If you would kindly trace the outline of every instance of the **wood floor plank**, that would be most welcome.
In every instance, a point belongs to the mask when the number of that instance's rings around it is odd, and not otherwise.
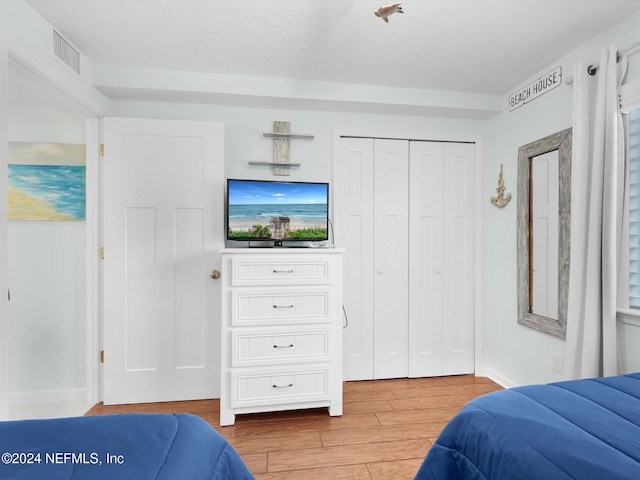
[[[343,415],[370,413],[385,411],[393,411],[394,409],[391,404],[389,400],[375,400],[373,401],[369,401],[351,402],[343,404]]]
[[[267,473],[268,459],[268,455],[265,453],[245,453],[242,457],[242,459],[251,473],[256,474],[263,473]]]
[[[183,402],[108,406],[97,404],[86,415],[99,415],[118,413],[190,413],[201,417],[226,438],[241,456],[257,480],[369,480],[412,479],[431,445],[449,420],[465,404],[472,399],[501,387],[490,380],[469,375],[449,377],[379,380],[344,383],[343,404],[343,416],[330,417],[326,408],[257,414],[238,415],[234,426],[220,427],[219,399]]]
[[[418,458],[391,462],[377,462],[379,463],[368,464],[369,471],[371,475],[372,480],[404,479],[409,480],[414,478],[423,461],[423,457]]]
[[[291,450],[317,448],[322,448],[322,442],[319,432],[303,432],[286,435],[272,435],[235,436],[229,439],[229,441],[236,451],[242,455],[246,453],[262,453],[286,450]]]
[[[473,394],[463,394],[459,395],[451,395],[430,397],[418,398],[412,398],[388,401],[393,410],[397,411],[404,410],[421,410],[441,407],[445,405],[452,407],[461,408],[467,403],[477,397],[479,395]]]
[[[269,473],[284,471],[344,465],[351,465],[410,459],[424,457],[430,447],[430,443],[423,439],[387,442],[331,447],[325,447],[318,449],[300,450],[294,455],[289,452],[275,452],[269,454],[268,465]]]
[[[173,402],[149,403],[138,404],[134,406],[134,413],[192,413],[196,414],[198,413],[219,412],[219,401],[210,399],[210,400],[181,401]]]
[[[373,413],[359,414],[337,417],[331,417],[327,414],[322,417],[313,417],[309,419],[296,419],[279,421],[275,420],[260,422],[250,422],[236,423],[234,428],[233,436],[250,435],[254,435],[277,432],[282,433],[291,433],[307,431],[328,431],[336,429],[345,429],[363,427],[380,426],[377,416]]]
[[[381,442],[390,441],[396,441],[412,439],[425,439],[432,438],[440,433],[443,422],[424,422],[422,423],[404,424],[371,428],[362,428],[346,430],[338,430],[320,433],[323,447],[332,446]]]
[[[373,389],[369,390],[361,390],[343,391],[343,405],[353,402],[372,401],[382,401],[396,399],[391,390],[390,389],[382,390]]]
[[[344,382],[344,393],[348,392],[364,390],[368,391],[381,390],[388,390],[396,388],[410,388],[425,387],[441,385],[450,385],[447,381],[447,377],[427,377],[423,378],[405,378],[378,380],[352,381]]]
[[[443,379],[446,383],[450,385],[471,384],[484,384],[491,385],[494,387],[498,387],[493,381],[486,377],[478,377],[472,374],[468,374],[466,375],[456,375],[444,377],[437,377]]]
[[[496,390],[495,386],[487,384],[461,384],[457,385],[440,385],[432,387],[403,388],[391,389],[395,399],[420,398],[459,395],[471,395],[479,396]]]
[[[443,406],[445,407],[432,408],[424,410],[408,410],[388,412],[382,412],[376,413],[381,425],[388,425],[409,424],[419,422],[436,422],[443,419],[450,419],[459,411],[459,407],[455,407]]]
[[[260,474],[255,475],[256,480],[371,480],[371,476],[367,467],[364,463],[357,465],[351,465],[313,469],[295,470],[295,471]]]

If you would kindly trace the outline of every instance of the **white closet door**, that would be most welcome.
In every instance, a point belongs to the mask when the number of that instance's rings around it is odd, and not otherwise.
[[[346,380],[394,378],[470,373],[474,371],[474,236],[475,145],[397,140],[343,138],[335,179],[335,197],[337,242],[346,248],[344,302],[349,322],[344,334],[344,371]]]
[[[444,166],[443,223],[444,240],[442,277],[443,281],[443,375],[474,373],[475,279],[474,257],[475,241],[475,145],[464,143],[446,143],[445,148]]]
[[[374,311],[374,379],[408,377],[408,248],[409,142],[404,140],[387,140],[375,139],[374,144],[374,283],[373,295]]]
[[[409,267],[409,376],[414,377],[442,375],[443,331],[443,235],[443,214],[444,192],[443,178],[444,158],[444,143],[430,142],[411,142],[410,161],[410,227],[409,256],[411,260]]]
[[[456,143],[412,142],[410,158],[410,253],[409,376],[414,377],[470,373],[474,372],[474,267],[475,207],[474,203],[475,179],[475,148],[473,144]]]
[[[373,358],[374,312],[372,295],[373,291],[373,214],[374,210],[373,191],[373,139],[353,138],[341,138],[340,143],[340,156],[336,166],[334,188],[335,218],[335,240],[339,246],[346,248],[344,270],[344,305],[348,321],[343,337],[344,363],[344,380],[361,380],[373,378]]]

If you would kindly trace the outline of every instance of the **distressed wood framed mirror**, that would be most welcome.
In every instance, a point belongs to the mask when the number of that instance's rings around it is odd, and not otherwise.
[[[566,330],[570,251],[569,247],[572,129],[569,128],[518,148],[518,197],[517,204],[518,214],[517,237],[518,294],[518,323],[559,338],[566,338]]]

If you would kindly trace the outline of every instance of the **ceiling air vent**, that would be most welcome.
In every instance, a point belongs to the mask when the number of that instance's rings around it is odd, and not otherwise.
[[[63,37],[59,32],[54,29],[53,32],[53,49],[54,55],[78,75],[80,75],[80,52]]]

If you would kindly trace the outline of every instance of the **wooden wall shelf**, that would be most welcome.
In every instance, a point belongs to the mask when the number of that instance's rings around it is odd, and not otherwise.
[[[273,131],[263,133],[263,137],[268,137],[273,139],[273,161],[248,161],[249,165],[260,165],[273,167],[273,175],[289,176],[291,167],[299,167],[301,163],[291,163],[289,159],[290,139],[313,139],[315,135],[309,134],[298,134],[290,132],[290,123],[285,121],[273,121]]]
[[[284,166],[291,167],[298,167],[302,164],[300,163],[285,163],[287,164],[275,162],[261,161],[249,161],[248,164],[251,165],[258,165],[275,166],[280,167]]]
[[[314,135],[310,134],[304,134],[286,133],[270,132],[267,132],[263,133],[264,138],[265,137],[286,138],[307,139],[314,139]]]

